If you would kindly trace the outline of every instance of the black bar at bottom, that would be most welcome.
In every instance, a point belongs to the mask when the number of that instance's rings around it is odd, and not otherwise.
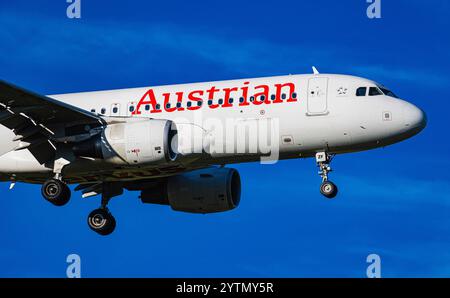
[[[293,278],[285,279],[278,278],[272,279],[255,279],[203,278],[175,279],[158,278],[154,279],[0,279],[0,290],[10,289],[19,290],[51,290],[62,289],[68,293],[74,294],[78,292],[95,289],[112,291],[119,290],[133,290],[129,293],[137,294],[133,291],[147,291],[145,293],[186,296],[206,296],[249,295],[268,296],[293,294],[297,293],[301,296],[307,293],[322,294],[351,293],[363,295],[370,294],[385,294],[392,290],[399,290],[403,293],[411,292],[416,294],[421,291],[427,292],[431,291],[436,292],[441,287],[444,291],[450,284],[450,279],[297,279]]]

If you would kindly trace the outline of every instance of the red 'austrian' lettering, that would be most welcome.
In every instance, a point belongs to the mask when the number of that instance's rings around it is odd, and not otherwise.
[[[185,99],[185,92],[177,92],[173,95],[168,92],[161,94],[161,105],[156,98],[154,89],[150,89],[141,97],[132,115],[141,115],[142,106],[150,105],[150,109],[145,109],[152,113],[158,113],[162,112],[161,106],[165,112],[169,112],[189,110],[197,110],[205,106],[211,109],[224,108],[230,108],[234,106],[242,106],[283,103],[284,101],[289,102],[297,102],[297,96],[295,84],[290,82],[274,84],[272,88],[268,85],[258,85],[253,87],[253,95],[251,95],[250,86],[250,82],[244,82],[242,87],[230,87],[219,89],[215,86],[205,90],[194,90],[187,93],[187,99]]]

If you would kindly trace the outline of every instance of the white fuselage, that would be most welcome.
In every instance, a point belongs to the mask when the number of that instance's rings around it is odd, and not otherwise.
[[[186,125],[199,128],[202,132],[203,144],[223,149],[186,161],[183,165],[185,169],[203,167],[207,165],[255,161],[274,152],[263,152],[259,148],[255,151],[241,153],[226,147],[237,149],[235,144],[245,143],[247,138],[256,136],[251,131],[230,138],[226,136],[230,130],[235,132],[242,126],[252,123],[259,125],[264,122],[274,126],[274,133],[269,137],[277,147],[278,154],[272,158],[281,159],[314,156],[315,152],[324,151],[335,153],[355,152],[388,145],[406,139],[419,132],[425,125],[426,120],[423,112],[412,104],[390,95],[371,93],[371,87],[380,90],[377,83],[366,79],[350,76],[325,74],[315,75],[295,75],[189,84],[55,95],[49,97],[101,115],[108,119],[145,118],[173,120],[181,128]],[[11,151],[15,146],[12,140],[14,135],[9,129],[0,127],[0,136],[3,141],[0,148],[0,172],[12,175],[46,175],[53,170],[46,165],[39,164],[27,150]],[[102,162],[90,160],[76,160],[68,166],[67,172],[72,175],[101,172],[112,167]],[[146,173],[146,166],[138,168],[142,175],[134,178],[150,177],[155,175],[153,170]],[[223,130],[212,128],[211,123],[221,126]],[[117,171],[132,171],[131,166]],[[179,138],[187,137],[179,129]]]

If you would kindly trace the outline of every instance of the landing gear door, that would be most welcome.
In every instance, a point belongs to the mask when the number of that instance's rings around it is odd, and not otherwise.
[[[308,84],[308,90],[307,111],[307,115],[311,116],[318,115],[324,115],[328,114],[327,100],[328,78],[322,77],[315,77],[309,79]]]

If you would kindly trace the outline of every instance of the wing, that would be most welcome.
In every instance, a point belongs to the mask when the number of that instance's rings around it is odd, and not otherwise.
[[[12,130],[16,135],[13,141],[17,141],[18,145],[14,150],[19,150],[28,149],[36,158],[41,164],[49,161],[54,154],[56,148],[55,144],[72,132],[83,130],[87,124],[91,128],[103,125],[103,118],[77,107],[59,101],[46,96],[40,95],[0,80],[0,124]]]

